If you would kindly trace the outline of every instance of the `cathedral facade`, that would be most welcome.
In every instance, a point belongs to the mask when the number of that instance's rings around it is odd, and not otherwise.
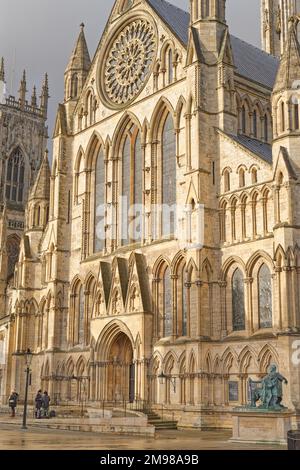
[[[25,71],[21,80],[18,98],[6,94],[6,85],[4,60],[2,58],[0,68],[0,320],[0,395],[4,394],[7,381],[7,355],[9,338],[6,319],[12,300],[12,294],[14,286],[14,271],[19,258],[21,240],[24,234],[25,220],[25,209],[30,190],[34,183],[43,158],[47,140],[47,130],[46,125],[48,105],[48,79],[46,75],[39,100],[38,100],[36,87],[34,87],[30,101],[27,100],[27,87]],[[44,212],[39,216],[43,219],[46,226],[46,206]]]
[[[297,14],[290,19],[283,54],[277,57],[250,45],[231,35],[227,25],[225,0],[190,0],[190,14],[163,0],[116,0],[93,60],[89,56],[83,25],[65,73],[65,99],[58,109],[53,140],[53,158],[51,170],[46,154],[29,194],[26,207],[25,226],[13,280],[6,292],[7,304],[1,324],[6,336],[2,348],[6,357],[5,376],[1,392],[5,398],[12,387],[22,394],[24,387],[24,354],[28,348],[33,352],[31,395],[42,386],[58,404],[78,403],[84,395],[91,406],[132,403],[176,416],[181,426],[230,427],[232,408],[248,403],[248,379],[260,379],[274,362],[290,381],[284,390],[284,404],[296,412],[300,405],[300,371],[295,353],[300,336],[300,209],[299,205],[300,151],[299,100],[295,83],[300,77],[300,52]],[[275,15],[275,2],[263,9]]]

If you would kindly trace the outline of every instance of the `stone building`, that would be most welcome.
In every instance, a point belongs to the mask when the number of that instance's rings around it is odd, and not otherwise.
[[[300,268],[299,144],[300,138],[298,98],[294,83],[300,73],[300,49],[297,37],[298,19],[290,21],[285,51],[281,60],[231,35],[226,22],[225,0],[190,0],[190,15],[163,0],[116,0],[93,60],[89,56],[83,25],[65,74],[65,100],[58,108],[54,137],[51,173],[45,158],[29,197],[26,213],[26,226],[11,291],[11,308],[5,320],[8,334],[7,392],[13,385],[22,393],[24,386],[23,355],[28,347],[34,352],[31,393],[41,386],[59,403],[87,400],[93,405],[130,401],[175,414],[182,426],[231,427],[231,408],[248,402],[247,383],[264,375],[271,363],[276,363],[290,382],[284,390],[284,401],[293,411],[300,407],[300,371],[295,353],[300,334],[299,292]],[[38,209],[49,205],[49,220],[37,218]],[[164,207],[175,207],[177,211],[169,212]]]
[[[261,5],[261,11],[262,23],[261,21],[263,47],[265,51],[279,57],[284,51],[285,43],[288,37],[289,21],[291,17],[300,13],[300,0],[262,0]],[[300,37],[298,33],[298,40]]]
[[[27,88],[25,71],[20,84],[19,97],[7,96],[6,90],[4,60],[2,58],[0,69],[0,395],[5,395],[6,372],[5,367],[8,342],[7,323],[8,314],[11,310],[12,292],[14,285],[14,270],[19,257],[20,243],[24,232],[25,208],[30,190],[36,179],[37,172],[41,164],[46,146],[47,134],[47,129],[45,125],[47,117],[48,99],[48,79],[46,75],[39,104],[35,86],[29,103],[26,99]]]

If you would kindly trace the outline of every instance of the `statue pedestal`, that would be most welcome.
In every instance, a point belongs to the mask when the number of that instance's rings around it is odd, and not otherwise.
[[[286,445],[287,443],[287,432],[292,429],[292,417],[294,416],[294,412],[289,410],[280,411],[278,412],[247,408],[235,408],[232,413],[233,421],[233,436],[231,441],[240,442],[256,443],[257,444],[262,443]]]

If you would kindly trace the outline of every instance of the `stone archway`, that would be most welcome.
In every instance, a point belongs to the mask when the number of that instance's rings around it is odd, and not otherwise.
[[[133,359],[133,349],[132,344],[128,336],[124,332],[119,332],[114,338],[108,350],[106,382],[106,394],[107,400],[113,402],[134,401],[135,387],[135,369]]]

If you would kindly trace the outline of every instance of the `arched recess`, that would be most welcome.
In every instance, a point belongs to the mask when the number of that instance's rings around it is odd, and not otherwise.
[[[92,316],[93,318],[94,305],[96,298],[96,294],[97,284],[96,277],[91,272],[87,277],[85,283],[85,298],[84,302],[85,314],[85,322],[84,341],[87,346],[90,342],[91,334],[90,330],[91,322]]]
[[[173,292],[171,274],[171,262],[166,258],[161,255],[156,262],[153,269],[154,281],[153,288],[154,286],[154,298],[156,299],[154,304],[155,308],[155,321],[154,326],[155,338],[159,339],[160,338],[173,335],[175,325],[173,315],[174,314],[173,307],[174,307],[173,300]]]
[[[82,147],[80,147],[77,154],[75,161],[74,168],[74,201],[77,205],[79,202],[79,198],[84,195],[85,191],[85,168],[84,153]]]
[[[97,377],[97,381],[98,397],[102,397],[111,402],[124,402],[124,400],[132,402],[134,401],[137,382],[139,378],[135,376],[140,372],[136,368],[135,364],[134,349],[134,342],[131,334],[126,325],[119,321],[112,321],[103,330],[98,339],[96,346],[96,356],[99,362]]]
[[[175,118],[176,140],[176,155],[178,162],[181,167],[185,165],[188,170],[191,166],[190,157],[190,130],[191,129],[187,130],[187,121],[186,104],[185,99],[181,96],[178,101],[176,109]]]

